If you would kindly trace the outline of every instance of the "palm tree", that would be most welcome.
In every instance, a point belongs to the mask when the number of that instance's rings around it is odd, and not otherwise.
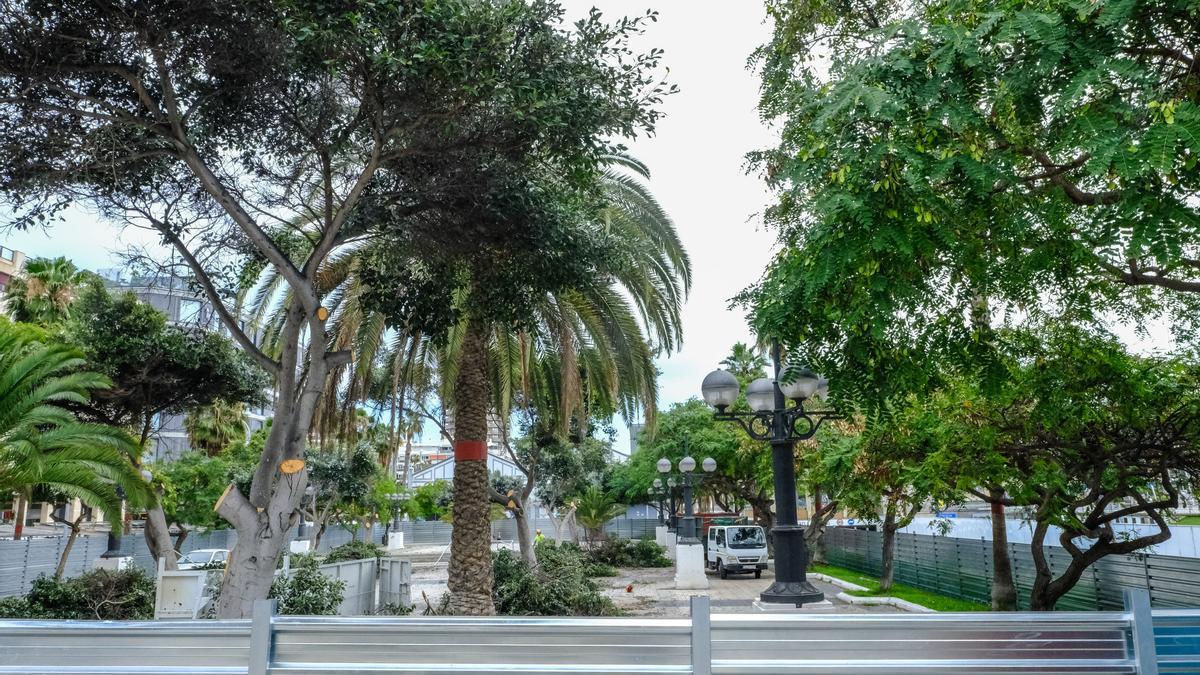
[[[60,323],[69,316],[69,307],[75,296],[77,287],[84,281],[88,273],[80,270],[66,257],[49,258],[40,257],[27,260],[22,274],[12,279],[5,292],[5,301],[10,315],[16,321],[48,326]]]
[[[618,412],[630,420],[640,413],[652,429],[657,408],[656,355],[677,349],[682,339],[681,309],[691,282],[690,262],[672,222],[645,184],[650,174],[643,164],[627,156],[611,156],[602,183],[606,205],[596,213],[596,223],[623,244],[592,283],[539,299],[531,327],[494,326],[466,315],[438,347],[425,336],[402,328],[392,335],[390,350],[385,317],[362,305],[363,282],[358,272],[370,248],[349,246],[331,256],[318,274],[324,305],[332,312],[329,349],[352,351],[352,360],[332,372],[314,426],[321,443],[331,443],[348,432],[356,405],[370,396],[375,369],[391,369],[395,403],[417,398],[436,381],[444,406],[455,409],[456,433],[467,439],[486,439],[488,410],[506,422],[516,399],[525,407],[538,406],[538,415],[558,437],[584,432],[593,412]],[[455,509],[470,511],[457,514],[451,558],[451,578],[474,580],[472,596],[491,597],[483,582],[490,578],[488,484],[486,468],[456,481]],[[291,301],[275,271],[268,271],[242,292],[247,312],[269,351]],[[461,462],[456,471],[480,462]]]
[[[740,381],[744,383],[762,376],[764,369],[767,365],[767,360],[761,351],[755,347],[738,341],[733,347],[731,354],[719,363],[724,366]]]
[[[63,344],[42,344],[30,339],[30,333],[5,322],[0,323],[0,490],[20,494],[15,538],[19,538],[26,506],[33,490],[40,487],[99,509],[115,527],[120,521],[122,491],[133,504],[145,504],[152,500],[149,487],[128,461],[129,454],[137,451],[136,443],[123,431],[109,426],[80,422],[61,404],[85,402],[91,391],[108,386],[108,380],[100,374],[84,370],[83,354]],[[61,575],[79,528],[73,526],[56,574]]]
[[[605,524],[625,512],[625,507],[619,504],[606,493],[598,487],[592,485],[578,498],[575,508],[575,516],[579,523],[583,525],[588,535],[589,543],[593,543],[602,535],[602,531]]]
[[[184,422],[185,430],[192,448],[200,450],[209,457],[215,456],[232,443],[246,438],[247,430],[247,420],[245,406],[240,402],[230,402],[219,399],[209,405],[194,409],[188,412]]]

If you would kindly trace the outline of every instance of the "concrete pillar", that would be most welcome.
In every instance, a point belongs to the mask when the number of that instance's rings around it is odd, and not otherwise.
[[[677,534],[670,532],[664,532],[664,545],[667,551],[666,556],[672,560],[676,560]]]
[[[660,525],[655,527],[655,542],[660,546],[666,547],[667,525]]]
[[[387,540],[387,549],[389,552],[404,549],[404,534],[401,530],[400,532],[389,532]]]
[[[697,544],[682,544],[676,546],[676,562],[675,589],[706,589],[710,586],[704,571],[704,546]]]

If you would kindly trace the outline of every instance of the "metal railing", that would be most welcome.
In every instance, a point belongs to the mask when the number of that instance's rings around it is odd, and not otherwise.
[[[257,603],[252,621],[92,622],[0,621],[0,673],[35,673],[45,675],[111,675],[117,673],[155,673],[159,675],[409,673],[694,673],[698,675],[758,673],[1118,673],[1141,674],[1196,672],[1200,657],[1200,610],[1155,610],[1152,614],[1145,591],[1130,591],[1124,612],[962,613],[910,615],[848,614],[711,614],[708,597],[692,597],[691,618],[435,617],[365,617],[355,618],[274,616],[272,601]]]

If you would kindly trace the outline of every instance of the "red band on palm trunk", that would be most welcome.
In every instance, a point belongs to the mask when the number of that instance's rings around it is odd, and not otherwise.
[[[454,444],[454,453],[456,461],[486,461],[487,457],[487,443],[483,441],[467,440],[469,441],[459,441]]]

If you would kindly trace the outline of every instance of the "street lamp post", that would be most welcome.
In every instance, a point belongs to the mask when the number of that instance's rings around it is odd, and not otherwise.
[[[678,517],[676,513],[677,507],[677,482],[675,478],[671,477],[666,481],[669,500],[668,523],[668,531],[672,533],[678,534]],[[662,461],[670,461],[668,460],[660,460],[660,468]]]
[[[688,440],[685,434],[683,449],[685,456],[677,463],[682,480],[684,515],[677,530],[678,541],[675,558],[676,564],[675,585],[676,589],[700,589],[707,588],[708,584],[704,571],[704,560],[703,547],[697,537],[693,503],[693,473],[696,468],[696,461],[688,453]],[[661,458],[657,464],[658,471],[666,476],[673,469],[672,462],[666,458]],[[716,462],[710,457],[703,460],[702,467],[706,473],[716,469]],[[673,487],[676,483],[674,477],[667,477],[667,484]]]
[[[771,347],[773,378],[759,378],[748,385],[745,394],[751,413],[731,410],[738,397],[740,386],[733,374],[723,370],[715,370],[704,378],[702,391],[705,401],[716,410],[714,419],[738,423],[752,438],[771,443],[776,513],[776,521],[772,531],[775,547],[775,582],[759,596],[762,602],[801,605],[823,601],[825,595],[806,580],[807,554],[803,528],[798,525],[796,514],[797,499],[793,449],[796,442],[812,438],[823,421],[840,417],[835,410],[807,410],[805,401],[825,399],[829,382],[810,370],[789,368],[787,382],[781,382],[780,343],[773,339]],[[787,399],[794,401],[794,405],[788,408]]]
[[[657,478],[653,480],[653,486],[648,489],[649,493],[657,503],[658,521],[659,526],[665,525],[665,506],[664,502],[665,494],[666,494],[662,479]]]
[[[689,438],[685,433],[682,450],[685,456],[678,464],[679,471],[682,476],[682,484],[684,515],[680,522],[681,527],[677,528],[681,544],[699,544],[693,505],[693,488],[695,484],[693,473],[696,468],[696,460],[689,455]],[[710,456],[702,462],[702,468],[705,473],[710,473],[716,469],[716,462]],[[660,472],[665,474],[672,469],[670,460],[664,458],[659,460],[657,467]]]

